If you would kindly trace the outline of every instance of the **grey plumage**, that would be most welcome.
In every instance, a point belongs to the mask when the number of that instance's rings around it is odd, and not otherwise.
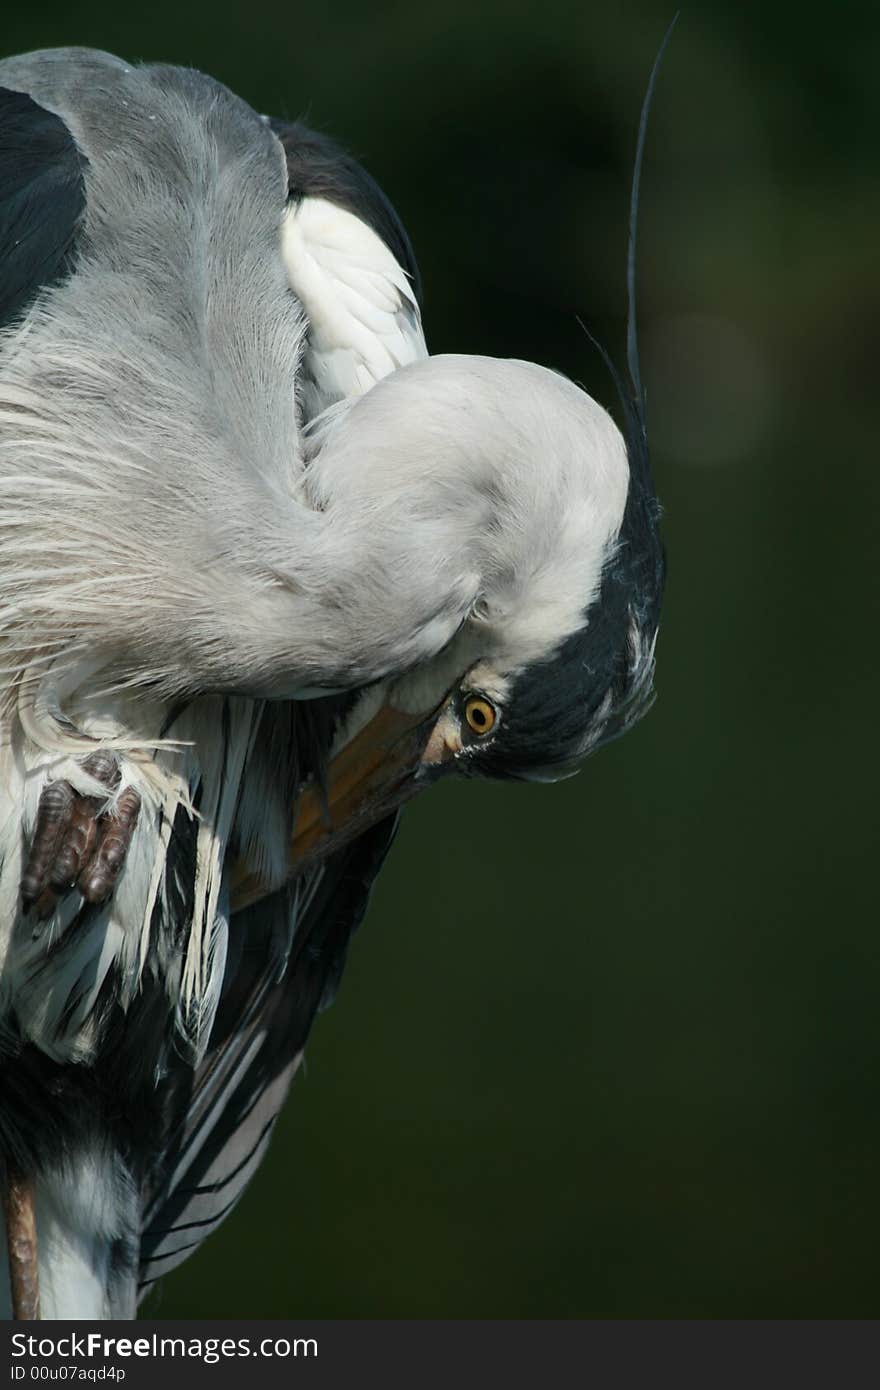
[[[263,1152],[317,1008],[330,999],[390,837],[395,805],[447,770],[489,775],[557,774],[647,707],[662,577],[647,456],[632,473],[624,440],[606,412],[566,379],[533,364],[464,356],[426,357],[410,244],[384,196],[335,148],[297,127],[277,128],[203,74],[161,66],[137,68],[90,50],[58,50],[0,62],[0,87],[31,101],[38,129],[53,135],[63,217],[27,292],[18,292],[0,348],[0,762],[4,815],[0,828],[0,1101],[0,1147],[36,1179],[38,1203],[52,1212],[85,1164],[106,1201],[70,1216],[71,1230],[42,1254],[54,1312],[94,1316],[133,1311],[136,1267],[146,1284],[172,1266],[230,1210]],[[122,795],[137,793],[141,809],[116,891],[101,905],[63,894],[39,924],[22,907],[18,889],[47,784],[60,781],[111,818]],[[291,884],[290,846],[298,812],[388,709],[422,740],[414,767],[316,843]],[[232,915],[239,866],[259,880],[265,901]],[[118,787],[101,786],[84,761],[98,747],[116,759]],[[547,706],[548,662],[569,694],[564,722]],[[490,703],[492,722],[467,726],[472,692]]]

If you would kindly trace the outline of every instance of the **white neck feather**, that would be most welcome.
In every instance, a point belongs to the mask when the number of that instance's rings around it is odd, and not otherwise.
[[[476,645],[502,670],[511,671],[546,656],[582,623],[622,522],[629,477],[625,443],[607,412],[563,377],[530,363],[450,355],[431,359],[387,377],[366,396],[327,413],[310,432],[311,455],[301,481],[302,497],[326,519],[323,556],[331,568],[326,577],[347,575],[353,586],[349,607],[360,629],[376,640],[395,629],[399,665],[430,659],[468,618]]]

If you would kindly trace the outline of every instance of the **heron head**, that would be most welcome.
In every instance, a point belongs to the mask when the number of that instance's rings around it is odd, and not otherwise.
[[[468,611],[439,651],[340,700],[325,786],[314,785],[301,796],[293,854],[303,863],[324,854],[438,778],[452,774],[525,780],[555,780],[573,773],[589,753],[631,727],[650,706],[663,571],[657,507],[641,428],[633,417],[626,441],[608,414],[570,381],[531,364],[460,358],[430,361],[392,375],[346,414],[345,423],[362,445],[347,473],[345,451],[332,457],[313,482],[330,508],[342,472],[347,505],[354,505],[358,535],[367,533],[367,504],[374,547],[387,503],[395,526],[413,535],[402,583],[425,584],[422,568],[439,595],[466,570],[474,574]],[[363,444],[372,431],[394,442],[381,453],[378,496]],[[420,539],[426,532],[443,551],[439,559]]]
[[[520,590],[494,634],[486,634],[484,651],[449,693],[424,753],[425,762],[472,776],[551,782],[574,774],[589,754],[629,730],[652,705],[655,650],[666,562],[659,534],[659,507],[652,484],[642,414],[624,399],[626,441],[610,418],[580,390],[576,401],[566,399],[585,422],[581,462],[588,480],[567,476],[568,495],[557,498],[553,538],[536,568],[526,565]],[[475,622],[491,627],[491,600]],[[587,565],[577,563],[570,551],[579,547]],[[623,490],[619,489],[621,459],[625,460]]]

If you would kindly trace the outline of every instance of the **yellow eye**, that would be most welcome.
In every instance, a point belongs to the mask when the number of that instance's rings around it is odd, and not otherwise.
[[[488,734],[493,728],[496,722],[496,712],[492,704],[484,698],[479,696],[471,696],[466,700],[464,711],[467,724],[476,735],[481,736]]]

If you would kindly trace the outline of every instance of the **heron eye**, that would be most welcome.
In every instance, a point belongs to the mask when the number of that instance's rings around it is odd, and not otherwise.
[[[471,696],[466,701],[464,711],[467,723],[472,731],[479,736],[487,735],[495,725],[497,716],[493,705],[483,697]]]

